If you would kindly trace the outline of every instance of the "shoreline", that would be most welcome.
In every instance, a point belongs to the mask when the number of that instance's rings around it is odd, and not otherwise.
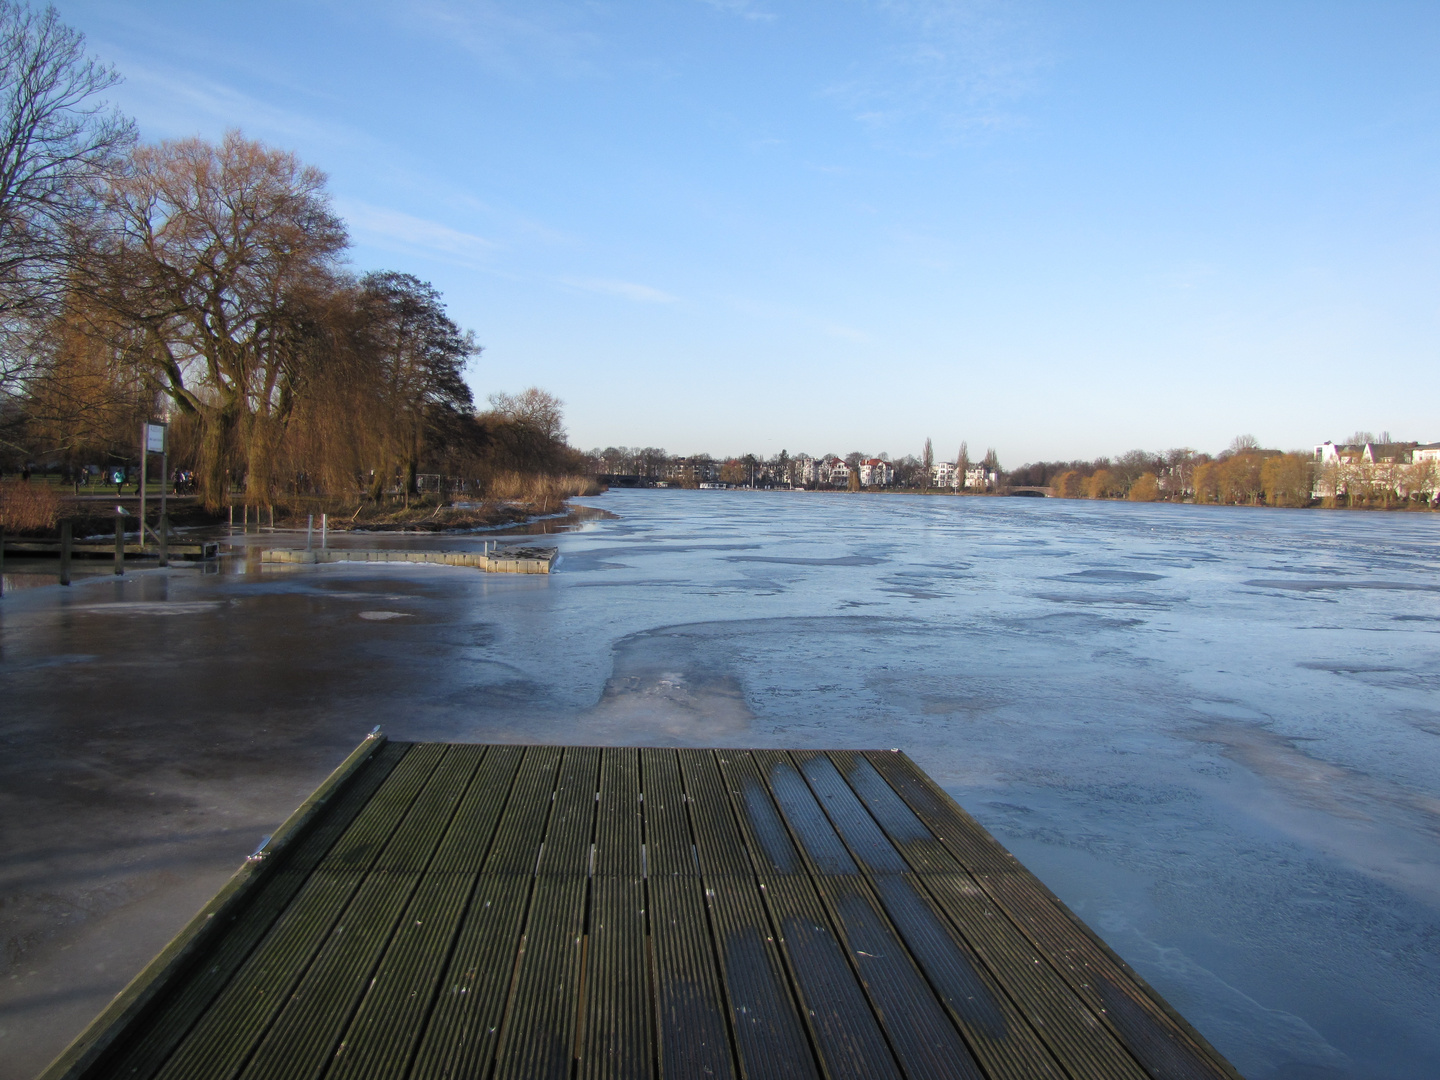
[[[1163,499],[1147,500],[1075,498],[1014,491],[978,492],[935,489],[866,488],[856,491],[834,488],[763,488],[732,487],[703,489],[708,492],[755,494],[772,493],[825,495],[930,496],[952,498],[1012,498],[1087,504],[1106,504],[1192,506],[1216,508],[1269,510],[1440,513],[1440,503],[1429,505],[1410,504],[1385,506],[1327,506],[1316,504],[1294,507],[1275,506],[1267,503],[1226,503]],[[641,491],[650,492],[701,491],[697,488],[667,487],[617,486],[606,491]]]

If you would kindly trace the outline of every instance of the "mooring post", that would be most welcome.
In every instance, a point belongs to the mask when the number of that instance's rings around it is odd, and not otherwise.
[[[71,583],[72,531],[72,521],[63,519],[60,523],[60,567],[59,584],[68,587]]]
[[[242,507],[242,533],[249,535],[248,534],[248,500]]]
[[[117,506],[114,563],[114,575],[119,576],[124,574],[124,561],[125,531],[123,511]]]
[[[230,502],[228,508],[228,527],[229,531],[233,536],[233,502]]]
[[[4,587],[3,571],[4,569],[4,530],[0,527],[0,597],[3,597]]]
[[[325,550],[327,546],[328,514],[322,512],[321,531],[321,550]]]
[[[312,550],[313,536],[313,513],[307,516],[307,536],[306,551]]]

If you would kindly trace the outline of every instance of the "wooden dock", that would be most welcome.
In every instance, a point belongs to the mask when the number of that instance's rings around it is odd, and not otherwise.
[[[1236,1078],[1239,1074],[903,753],[493,746],[388,742],[372,736],[147,970],[42,1076],[153,1078],[782,1078]]]
[[[170,559],[185,560],[210,560],[218,557],[220,544],[215,541],[192,541],[171,539],[167,546],[167,555]],[[60,557],[62,543],[58,540],[33,540],[5,538],[3,544],[4,554],[41,557]],[[115,545],[113,540],[99,541],[76,541],[71,544],[72,557],[114,559]],[[158,544],[153,540],[144,544],[127,541],[124,545],[126,559],[158,556]]]
[[[261,554],[262,563],[285,564],[304,564],[358,562],[424,563],[440,565],[467,566],[494,573],[549,574],[557,558],[556,549],[536,547],[507,547],[486,551],[427,551],[340,549],[264,549]]]

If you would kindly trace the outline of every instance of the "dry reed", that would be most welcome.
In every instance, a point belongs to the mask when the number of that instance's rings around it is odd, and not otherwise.
[[[20,533],[49,531],[56,527],[60,503],[59,496],[50,484],[42,482],[29,482],[22,480],[7,480],[0,483],[0,528],[7,532]]]
[[[593,479],[577,475],[567,475],[525,474],[507,471],[494,474],[486,486],[486,494],[488,498],[514,500],[546,504],[574,496],[599,494],[600,489]]]

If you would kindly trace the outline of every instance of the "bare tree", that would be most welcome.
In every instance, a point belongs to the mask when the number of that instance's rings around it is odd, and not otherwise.
[[[243,469],[249,498],[267,503],[273,494],[273,457],[293,400],[293,382],[301,352],[311,341],[304,328],[316,299],[334,290],[338,256],[348,243],[343,223],[331,212],[323,174],[287,152],[272,150],[231,130],[218,146],[195,138],[136,148],[122,171],[109,178],[101,193],[106,227],[96,232],[76,279],[92,299],[135,332],[134,361],[202,431],[197,480],[208,505],[217,505],[225,491],[227,468]]]
[[[1259,449],[1259,442],[1254,435],[1243,434],[1235,436],[1223,456],[1231,457],[1249,451]]]
[[[506,419],[526,425],[534,429],[546,439],[557,443],[564,442],[566,435],[563,424],[563,402],[557,397],[536,387],[532,387],[519,394],[494,393],[488,397],[493,411]]]
[[[133,124],[98,98],[121,80],[117,72],[85,54],[83,35],[62,23],[53,5],[39,12],[8,0],[0,0],[0,393],[25,374],[33,337],[53,311],[66,278],[61,270],[72,232],[91,215],[93,180],[110,169],[134,140]]]

